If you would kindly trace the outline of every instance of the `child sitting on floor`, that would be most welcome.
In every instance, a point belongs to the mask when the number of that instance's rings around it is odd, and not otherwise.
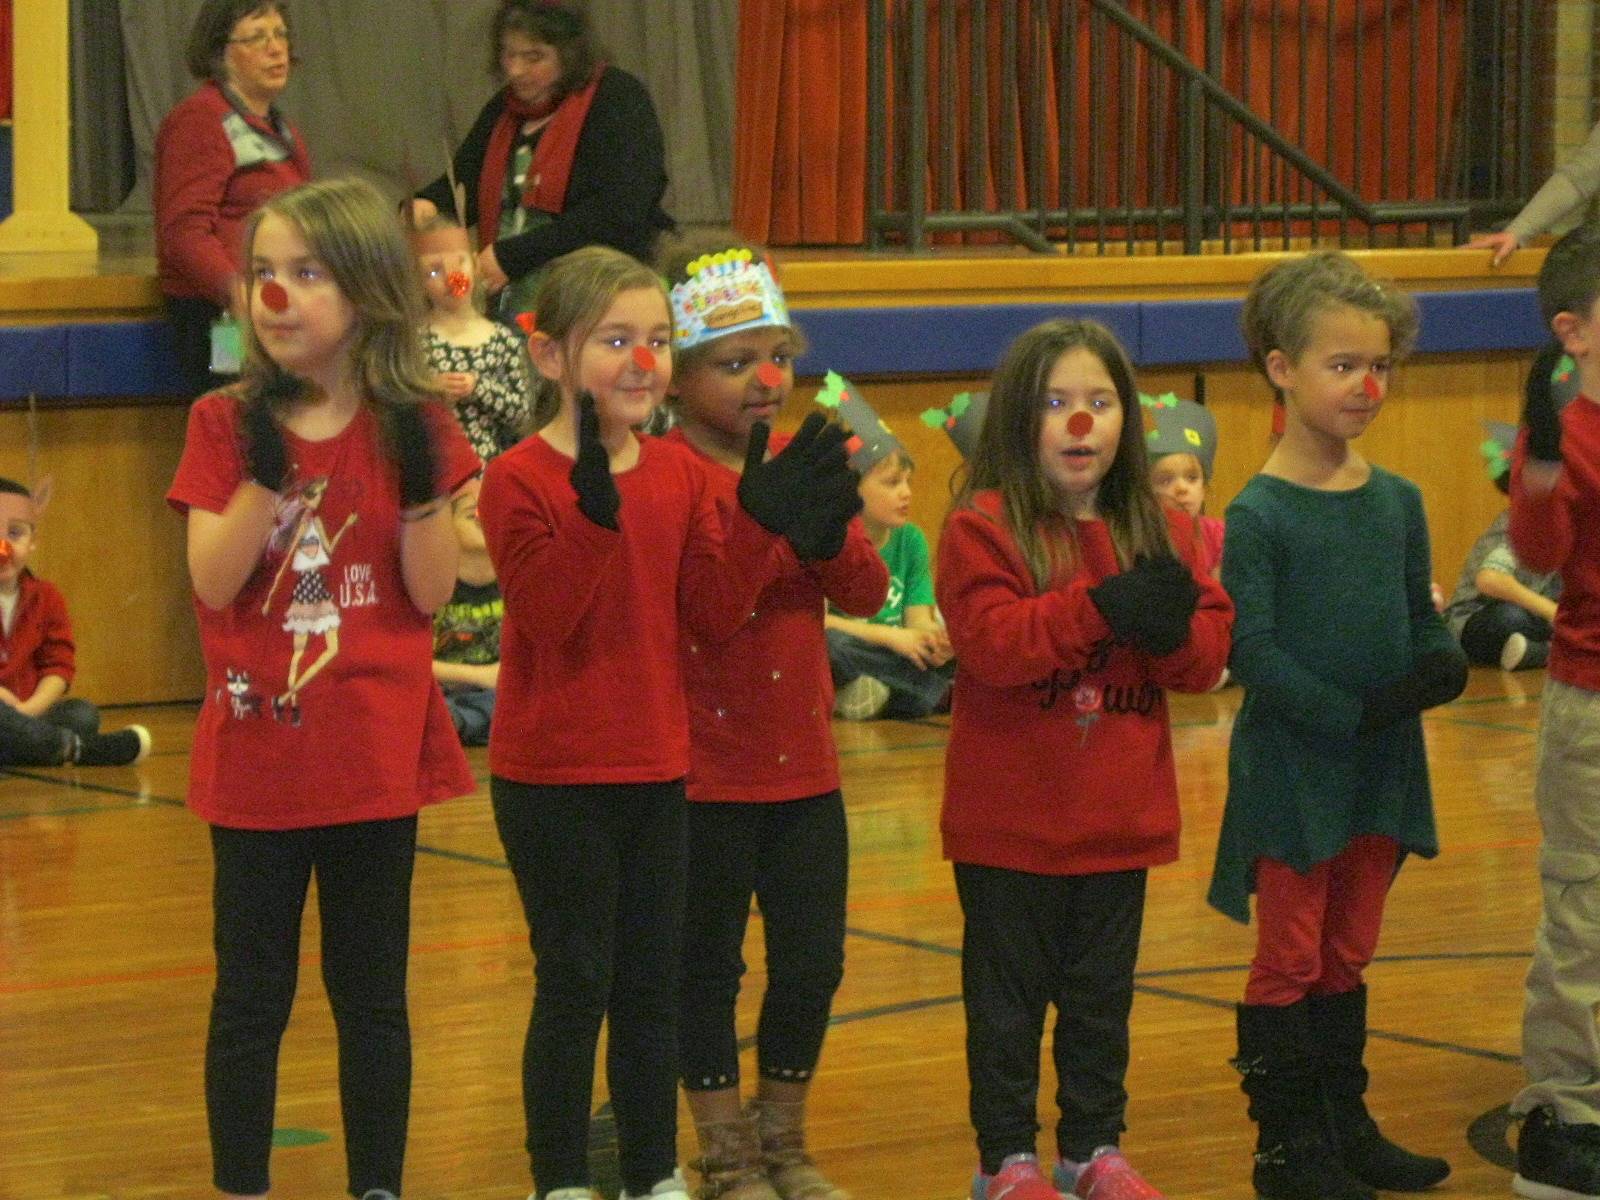
[[[49,501],[51,486],[47,477],[35,492],[11,479],[0,478],[0,766],[126,765],[146,757],[151,745],[149,732],[137,724],[111,734],[99,734],[99,711],[88,700],[64,698],[75,674],[75,648],[64,598],[55,586],[36,577],[27,567],[36,543],[37,523]]]
[[[861,476],[862,519],[870,538],[889,568],[890,584],[885,606],[873,617],[863,620],[830,611],[825,618],[829,657],[836,689],[835,716],[861,721],[881,716],[912,718],[930,715],[945,701],[955,669],[949,638],[935,612],[928,542],[922,530],[910,521],[910,480],[914,465],[909,454],[852,385],[831,371],[816,402],[836,409],[852,430],[850,466]]]
[[[504,607],[477,513],[477,485],[470,485],[453,502],[453,523],[460,550],[456,586],[450,601],[434,614],[434,642],[433,675],[442,688],[455,730],[464,745],[487,745],[499,672],[500,636]]]
[[[1220,570],[1225,524],[1220,518],[1202,515],[1217,448],[1217,428],[1214,416],[1201,404],[1167,393],[1157,397],[1139,396],[1145,423],[1152,486],[1161,501],[1183,511],[1194,520],[1207,568],[1216,576]]]

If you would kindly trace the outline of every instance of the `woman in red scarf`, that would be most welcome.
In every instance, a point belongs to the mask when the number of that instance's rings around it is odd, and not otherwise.
[[[491,27],[495,69],[507,83],[486,105],[454,157],[454,173],[464,190],[465,223],[476,229],[480,246],[479,273],[491,292],[501,291],[498,313],[507,319],[528,309],[541,269],[551,260],[586,245],[603,244],[648,261],[658,235],[674,226],[659,204],[667,184],[661,126],[648,92],[636,77],[600,60],[586,15],[556,0],[502,0]],[[453,207],[448,179],[442,176],[420,192],[413,206],[419,220]]]

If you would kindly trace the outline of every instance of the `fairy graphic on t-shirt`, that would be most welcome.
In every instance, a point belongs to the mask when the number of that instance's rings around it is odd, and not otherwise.
[[[323,574],[345,532],[358,520],[353,510],[330,539],[318,514],[329,484],[328,476],[310,479],[285,507],[274,540],[285,552],[261,609],[265,616],[285,570],[292,567],[297,576],[282,628],[295,636],[285,690],[271,700],[274,718],[300,724],[299,692],[339,654],[340,612]],[[312,635],[324,639],[321,654],[302,672],[301,664]],[[287,537],[282,537],[285,530],[292,530]]]

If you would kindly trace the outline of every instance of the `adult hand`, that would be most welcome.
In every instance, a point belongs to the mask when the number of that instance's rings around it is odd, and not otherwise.
[[[1480,249],[1488,249],[1492,251],[1491,266],[1499,267],[1508,256],[1520,247],[1520,240],[1509,230],[1475,235],[1467,242],[1467,248]]]
[[[609,454],[599,437],[599,423],[592,394],[584,390],[578,397],[579,413],[576,456],[569,478],[576,493],[579,510],[595,524],[614,531],[619,529],[620,496],[611,472]]]
[[[478,275],[488,293],[493,294],[503,290],[511,281],[499,264],[493,243],[480,250],[477,261]]]

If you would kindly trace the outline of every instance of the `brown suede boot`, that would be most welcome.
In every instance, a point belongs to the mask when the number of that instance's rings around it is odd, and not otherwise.
[[[763,1165],[762,1152],[754,1118],[747,1115],[736,1120],[700,1123],[695,1125],[702,1156],[692,1164],[701,1176],[701,1185],[696,1194],[697,1200],[782,1200],[768,1181]]]
[[[754,1114],[759,1135],[761,1152],[768,1178],[782,1200],[852,1200],[848,1193],[834,1186],[821,1172],[805,1149],[804,1134],[804,1103],[758,1099],[751,1101],[750,1111]]]

